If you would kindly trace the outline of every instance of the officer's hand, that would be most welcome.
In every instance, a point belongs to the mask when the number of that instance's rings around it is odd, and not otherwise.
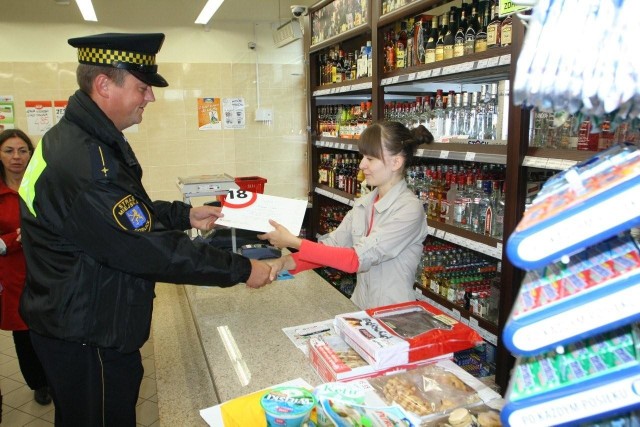
[[[192,227],[203,231],[207,231],[212,229],[215,225],[215,221],[224,215],[221,212],[222,207],[211,206],[205,205],[203,206],[195,207],[191,208],[189,214],[190,222]]]
[[[263,286],[272,282],[276,278],[278,271],[275,267],[270,266],[263,262],[254,259],[250,259],[252,267],[250,276],[246,283],[246,285],[252,288],[259,288]]]

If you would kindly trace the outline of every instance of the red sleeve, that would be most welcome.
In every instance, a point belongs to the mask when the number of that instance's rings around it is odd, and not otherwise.
[[[358,271],[359,264],[359,260],[356,252],[353,248],[337,247],[325,245],[321,243],[317,243],[307,240],[303,240],[300,247],[298,259],[306,262],[335,268],[348,273],[354,273]]]
[[[324,265],[318,264],[304,261],[304,260],[300,258],[300,252],[296,252],[291,254],[291,255],[294,260],[296,264],[296,268],[293,270],[289,270],[290,274],[294,275],[300,272],[321,267]]]

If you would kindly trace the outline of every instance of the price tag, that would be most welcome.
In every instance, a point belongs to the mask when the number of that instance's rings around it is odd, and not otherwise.
[[[454,66],[446,66],[442,68],[442,75],[451,74],[455,72],[455,70]]]
[[[564,163],[562,159],[558,159],[550,158],[547,163],[547,168],[552,169],[559,170],[563,170],[564,168]]]
[[[391,83],[393,84],[398,82],[399,78],[399,76],[396,76],[392,78]]]
[[[449,151],[447,150],[441,150],[439,157],[441,159],[447,159],[449,156]]]
[[[433,77],[438,76],[442,75],[441,74],[441,68],[437,68],[432,70],[432,74],[431,74]]]
[[[549,159],[547,158],[535,158],[534,157],[532,166],[535,167],[542,168],[546,168],[547,163]]]
[[[563,160],[563,165],[564,169],[568,169],[575,166],[577,163],[577,161],[567,160]]]
[[[346,149],[346,144],[344,143],[340,143],[340,147],[338,148],[342,149]]]
[[[461,314],[458,310],[454,309],[450,309],[452,310],[450,311],[453,318],[457,320],[461,320]]]
[[[506,65],[510,64],[511,60],[511,55],[509,54],[505,54],[507,55],[502,55],[499,60],[499,65]]]
[[[465,155],[465,161],[474,161],[476,153],[474,152],[467,152]]]
[[[487,67],[494,67],[498,65],[499,61],[499,57],[493,57],[487,59]]]
[[[407,77],[407,81],[411,81],[415,80],[416,76],[416,73],[410,73]]]
[[[425,70],[424,73],[425,73],[424,77],[427,78],[431,77],[432,75],[432,70]]]
[[[476,69],[482,69],[487,67],[487,59],[483,59],[478,61],[477,61],[476,65]]]
[[[444,239],[445,235],[445,231],[443,230],[438,229],[437,231],[436,229],[436,237],[443,239]]]
[[[480,330],[478,322],[476,318],[472,317],[470,317],[469,322],[469,326],[475,330],[478,331]]]
[[[469,324],[469,319],[465,318],[466,317],[461,317],[460,320],[461,323],[468,326]]]
[[[460,71],[463,72],[469,71],[473,70],[474,66],[474,62],[465,62],[467,63],[460,64]]]
[[[390,81],[390,79],[389,78],[385,78],[381,80],[380,84],[384,86],[384,85],[388,85]]]
[[[421,157],[424,156],[424,149],[417,149],[416,152],[417,156]]]

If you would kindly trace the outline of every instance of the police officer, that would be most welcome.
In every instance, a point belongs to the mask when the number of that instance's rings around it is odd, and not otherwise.
[[[33,345],[41,360],[51,387],[56,411],[56,426],[135,426],[135,407],[143,374],[139,349],[149,337],[155,281],[227,287],[242,282],[251,287],[260,287],[274,280],[276,272],[263,263],[192,241],[183,231],[192,228],[211,229],[220,214],[220,208],[206,206],[194,208],[182,202],[152,201],[141,183],[142,169],[122,131],[141,121],[145,107],[154,99],[153,86],[165,87],[169,84],[157,71],[155,57],[164,40],[164,34],[122,34],[110,33],[70,39],[69,44],[78,49],[77,91],[71,96],[64,116],[43,138],[37,146],[20,188],[21,204],[22,238],[28,273],[26,286],[22,296],[20,313],[30,329]]]

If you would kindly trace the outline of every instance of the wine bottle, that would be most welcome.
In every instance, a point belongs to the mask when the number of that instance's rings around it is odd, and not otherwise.
[[[444,59],[444,40],[445,36],[448,31],[449,16],[448,13],[442,14],[442,25],[439,31],[438,38],[436,42],[435,55],[435,62],[440,61]]]
[[[425,63],[427,64],[432,63],[436,61],[436,42],[438,38],[439,32],[438,28],[438,24],[439,16],[433,16],[431,24],[431,30],[427,38],[425,46]]]

